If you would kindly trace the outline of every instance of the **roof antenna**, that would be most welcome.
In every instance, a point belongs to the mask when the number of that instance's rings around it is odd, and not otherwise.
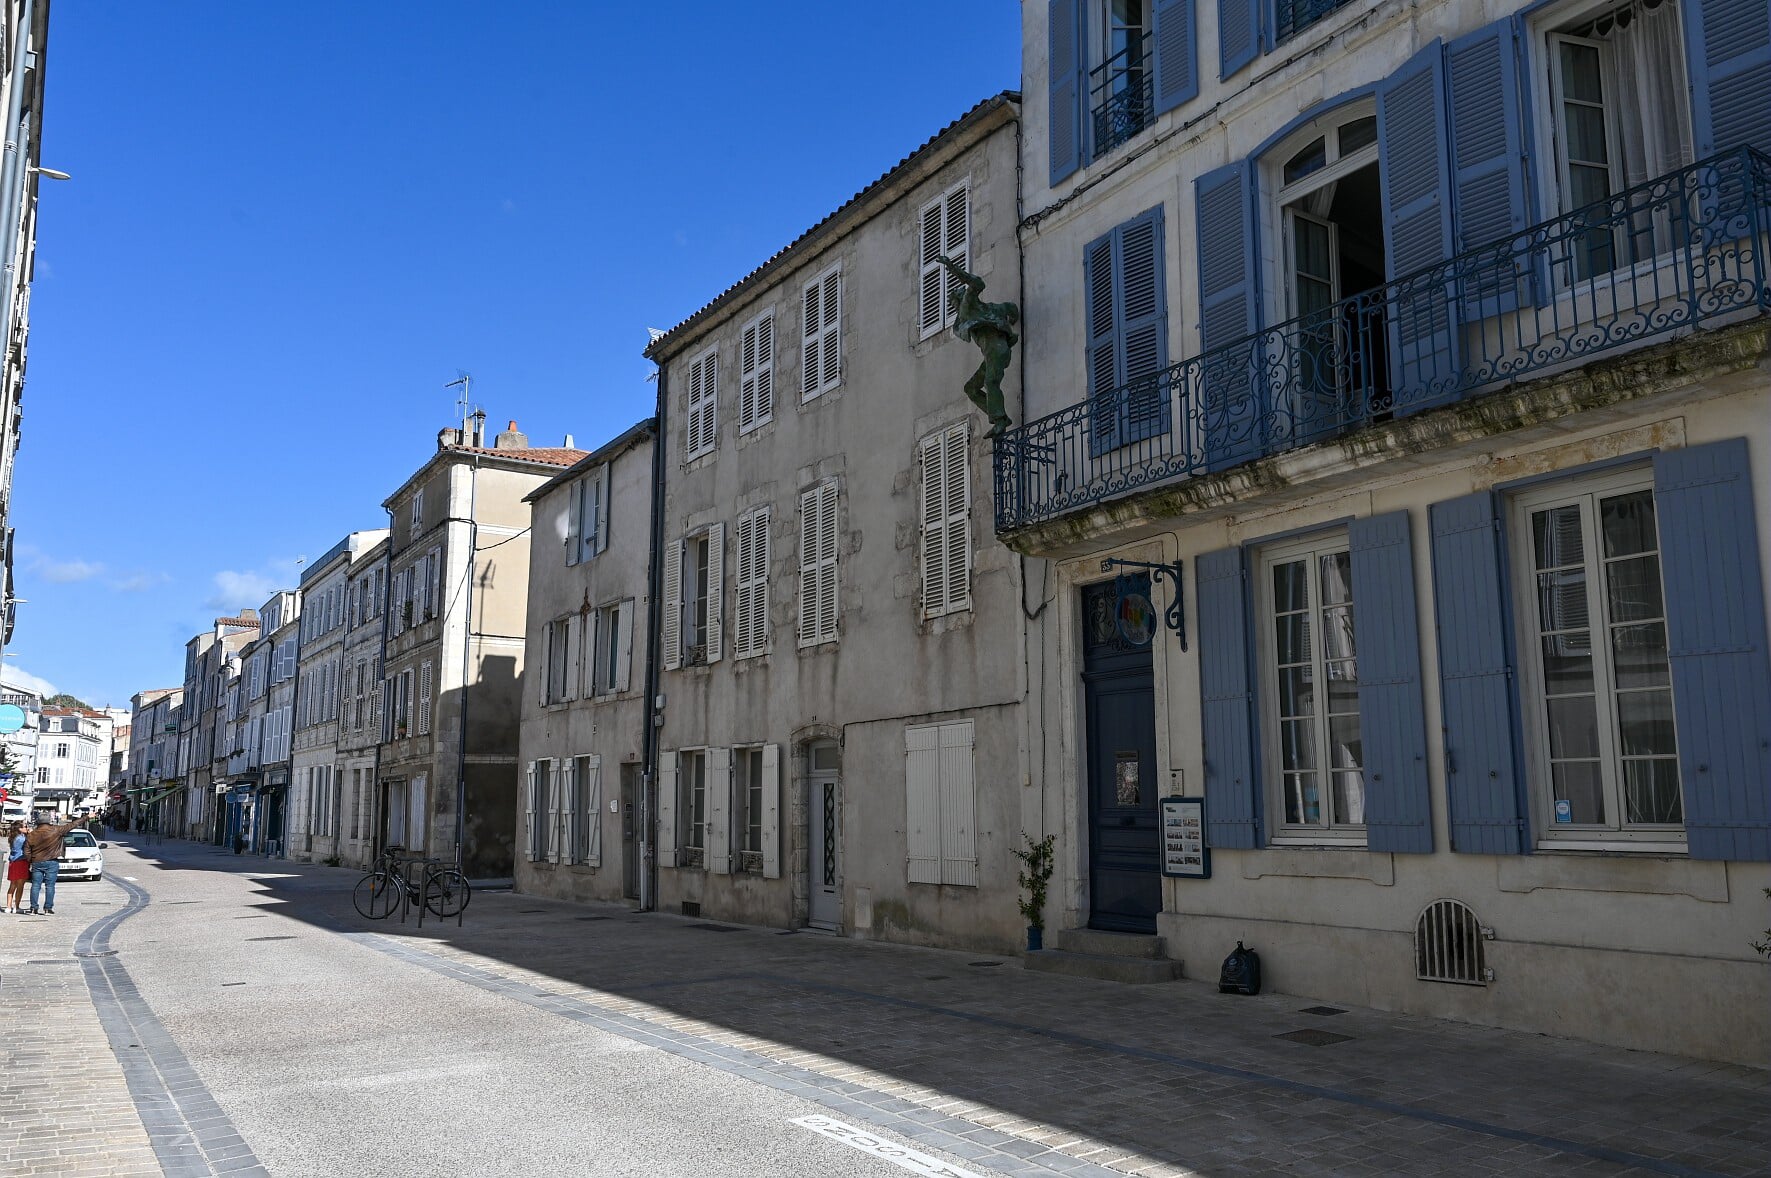
[[[649,344],[654,344],[669,333],[665,330],[648,326]],[[654,371],[646,377],[648,383],[656,382],[658,378],[658,373],[655,366]]]
[[[456,400],[457,416],[461,422],[460,435],[463,445],[482,446],[484,412],[471,403],[471,374],[459,369],[457,379],[448,383],[444,387],[458,390]]]

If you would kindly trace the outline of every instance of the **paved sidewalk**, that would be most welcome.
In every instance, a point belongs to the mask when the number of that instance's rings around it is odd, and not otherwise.
[[[1290,1173],[1450,1173],[1564,1170],[1690,1174],[1771,1174],[1771,1072],[1353,1008],[1323,1015],[1284,995],[1222,996],[1200,982],[1136,988],[1022,971],[1015,960],[874,944],[493,893],[476,895],[464,926],[364,921],[350,907],[351,871],[278,863],[286,879],[265,881],[279,912],[415,958],[427,956],[458,980],[511,995],[513,982],[564,1017],[585,1010],[651,1025],[683,1045],[760,1067],[791,1068],[838,1081],[858,1106],[898,1101],[924,1109],[927,1122],[1054,1168],[1090,1164],[1143,1175]],[[231,864],[172,843],[155,850],[166,860],[221,870],[263,870],[263,861]]]
[[[0,1047],[7,1059],[0,1077],[0,1154],[9,1175],[161,1175],[120,1064],[92,1005],[82,958],[75,956],[75,939],[97,915],[122,904],[122,894],[108,883],[60,883],[57,890],[58,916],[0,916],[0,1008],[5,1011]]]

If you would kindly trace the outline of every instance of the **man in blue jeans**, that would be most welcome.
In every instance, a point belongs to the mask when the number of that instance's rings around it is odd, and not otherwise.
[[[62,854],[67,833],[79,825],[78,819],[55,827],[39,823],[26,835],[25,857],[30,864],[31,892],[30,914],[39,914],[40,891],[44,902],[41,911],[53,915],[56,882],[59,871],[59,860]]]

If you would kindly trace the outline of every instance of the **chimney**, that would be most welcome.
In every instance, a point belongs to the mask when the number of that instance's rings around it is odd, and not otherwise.
[[[564,437],[562,445],[563,449],[576,449],[574,439],[572,434],[568,433]]]
[[[486,416],[483,409],[476,409],[471,416],[471,439],[469,444],[477,448],[483,448]]]
[[[527,437],[517,429],[517,424],[513,419],[509,424],[507,430],[498,434],[495,439],[493,448],[497,450],[513,450],[530,448]]]
[[[457,428],[446,427],[438,431],[437,444],[440,451],[452,445],[463,445],[463,431]]]

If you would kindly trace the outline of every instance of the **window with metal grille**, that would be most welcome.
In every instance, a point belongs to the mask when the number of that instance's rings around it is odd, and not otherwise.
[[[1481,925],[1470,908],[1462,902],[1451,899],[1440,899],[1427,906],[1418,919],[1415,931],[1415,952],[1418,978],[1422,980],[1471,985],[1485,985],[1493,980],[1493,973],[1485,964],[1483,942],[1493,938],[1493,930]]]

